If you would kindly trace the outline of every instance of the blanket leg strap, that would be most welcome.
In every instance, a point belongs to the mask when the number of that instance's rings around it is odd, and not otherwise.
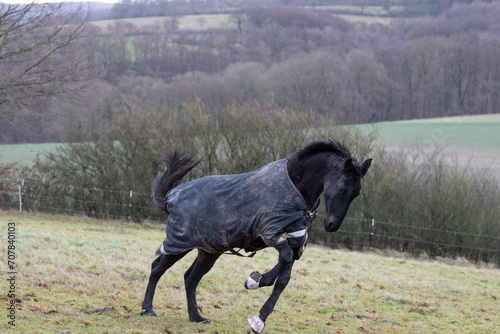
[[[232,254],[235,255],[242,257],[248,257],[252,258],[256,253],[257,252],[252,252],[251,254],[247,256],[242,254],[241,253],[230,246],[228,241],[227,232],[228,231],[224,230],[222,232],[222,237],[223,245],[226,249],[228,251]],[[246,236],[245,245],[251,241],[251,236],[248,235]]]
[[[205,239],[202,239],[202,242],[208,250],[209,253],[216,253],[217,251],[211,247]]]

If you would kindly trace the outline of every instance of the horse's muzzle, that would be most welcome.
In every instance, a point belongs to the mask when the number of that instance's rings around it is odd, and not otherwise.
[[[342,221],[338,222],[334,217],[326,217],[324,223],[324,227],[327,232],[336,232],[340,227]]]

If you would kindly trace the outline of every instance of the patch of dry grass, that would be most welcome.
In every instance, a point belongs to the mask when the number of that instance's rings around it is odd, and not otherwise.
[[[204,316],[213,320],[215,325],[201,325],[190,323],[187,318],[183,276],[196,254],[192,252],[167,272],[159,283],[154,305],[159,317],[143,317],[139,314],[154,252],[164,237],[164,226],[99,220],[83,217],[28,215],[4,212],[0,216],[2,257],[6,260],[7,222],[16,222],[16,242],[19,267],[16,290],[18,298],[15,329],[9,327],[3,314],[0,331],[12,333],[245,333],[247,326],[247,317],[256,315],[270,292],[270,287],[248,292],[243,287],[243,282],[252,270],[266,271],[277,261],[277,252],[269,248],[258,253],[254,259],[244,259],[224,255],[202,281],[198,289],[198,301]],[[296,262],[290,283],[269,319],[265,331],[266,333],[498,333],[500,309],[500,271],[492,266],[472,264],[462,260],[446,260],[414,259],[398,253],[363,253],[330,249],[309,245],[301,261]],[[2,302],[7,303],[5,278],[1,279]]]

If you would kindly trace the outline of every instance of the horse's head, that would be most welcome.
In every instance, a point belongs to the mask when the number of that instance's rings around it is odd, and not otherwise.
[[[300,149],[295,149],[293,154],[288,163],[288,172],[292,181],[304,197],[309,208],[313,207],[323,192],[326,204],[326,217],[324,223],[325,231],[333,232],[338,230],[353,199],[359,195],[361,190],[361,181],[371,165],[371,159],[366,160],[361,166],[344,146],[337,141],[330,141],[315,141]]]
[[[372,159],[368,159],[361,165],[356,161],[348,157],[340,168],[334,168],[326,174],[324,182],[324,194],[326,209],[326,217],[324,221],[324,227],[327,232],[334,232],[338,230],[353,199],[360,195],[361,187],[361,183],[362,179],[370,167]]]

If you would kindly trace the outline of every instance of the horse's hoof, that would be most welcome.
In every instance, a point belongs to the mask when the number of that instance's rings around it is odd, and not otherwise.
[[[253,317],[248,319],[249,327],[248,333],[250,333],[250,331],[254,333],[259,334],[263,331],[264,328],[266,323],[265,322],[261,320],[259,316],[255,316]]]
[[[254,290],[259,288],[259,284],[262,277],[262,276],[259,272],[255,271],[250,274],[250,275],[247,279],[244,285],[245,288],[248,289]]]
[[[140,315],[143,316],[157,316],[155,312],[153,310],[149,310],[143,309],[142,311],[141,309]]]
[[[189,320],[192,322],[196,322],[202,324],[207,324],[211,325],[214,323],[209,319],[207,319],[200,316],[199,318],[191,319]]]

